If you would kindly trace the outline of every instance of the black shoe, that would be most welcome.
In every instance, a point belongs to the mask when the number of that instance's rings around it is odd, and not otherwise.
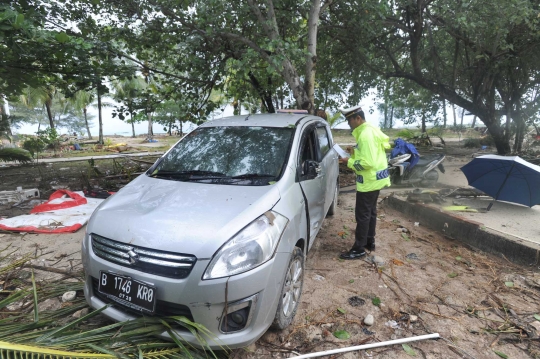
[[[374,251],[375,251],[376,245],[375,247],[375,243],[369,243],[363,248],[371,252]]]
[[[340,259],[348,260],[359,259],[366,255],[366,252],[363,250],[359,250],[351,249],[350,251],[340,254]]]

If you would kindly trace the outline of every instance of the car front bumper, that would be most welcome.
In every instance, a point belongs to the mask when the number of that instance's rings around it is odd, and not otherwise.
[[[187,278],[181,279],[166,278],[142,272],[107,261],[95,255],[89,245],[89,239],[86,235],[82,247],[86,281],[84,291],[86,299],[91,307],[99,309],[111,301],[102,294],[97,292],[97,279],[101,270],[132,277],[137,280],[152,284],[157,288],[157,309],[173,306],[175,312],[168,315],[177,315],[182,314],[208,329],[213,335],[204,338],[212,349],[235,348],[249,345],[263,335],[274,319],[283,283],[284,274],[290,259],[289,253],[276,253],[272,259],[253,270],[234,276],[210,280],[201,279],[210,260],[198,260]],[[232,307],[246,299],[252,301],[250,312],[250,320],[246,327],[236,332],[224,333],[220,330],[226,306],[230,314]],[[117,304],[102,311],[107,317],[117,321],[133,320],[141,316]],[[200,339],[188,331],[178,331],[181,339],[195,346],[202,347]],[[169,333],[158,333],[162,338],[169,338]]]

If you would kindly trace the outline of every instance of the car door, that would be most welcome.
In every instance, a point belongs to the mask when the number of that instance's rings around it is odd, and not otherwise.
[[[301,136],[300,145],[298,149],[297,164],[298,179],[301,186],[308,210],[309,232],[309,247],[311,246],[316,235],[320,229],[325,213],[326,189],[325,174],[321,164],[316,128],[315,124],[306,127]]]
[[[321,173],[324,178],[325,188],[325,197],[324,214],[326,214],[333,200],[337,184],[338,170],[337,153],[332,147],[331,135],[329,134],[328,127],[322,122],[316,126],[316,131],[320,155],[321,157]]]

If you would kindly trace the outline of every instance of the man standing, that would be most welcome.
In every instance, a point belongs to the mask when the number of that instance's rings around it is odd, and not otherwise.
[[[390,186],[387,158],[385,150],[390,148],[389,137],[378,128],[366,122],[364,114],[360,106],[341,110],[352,130],[352,134],[356,140],[357,144],[351,157],[340,159],[340,163],[344,163],[356,173],[356,198],[355,215],[357,224],[355,232],[355,243],[349,251],[341,254],[340,259],[359,259],[366,254],[365,249],[375,251],[375,234],[377,214],[376,209],[380,189]]]

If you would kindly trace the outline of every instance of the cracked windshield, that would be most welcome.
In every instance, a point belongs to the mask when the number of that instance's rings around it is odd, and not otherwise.
[[[294,129],[286,128],[240,127],[203,127],[194,131],[172,149],[149,176],[184,181],[198,181],[225,184],[258,185],[265,185],[277,180],[281,175],[286,162],[288,152]]]

